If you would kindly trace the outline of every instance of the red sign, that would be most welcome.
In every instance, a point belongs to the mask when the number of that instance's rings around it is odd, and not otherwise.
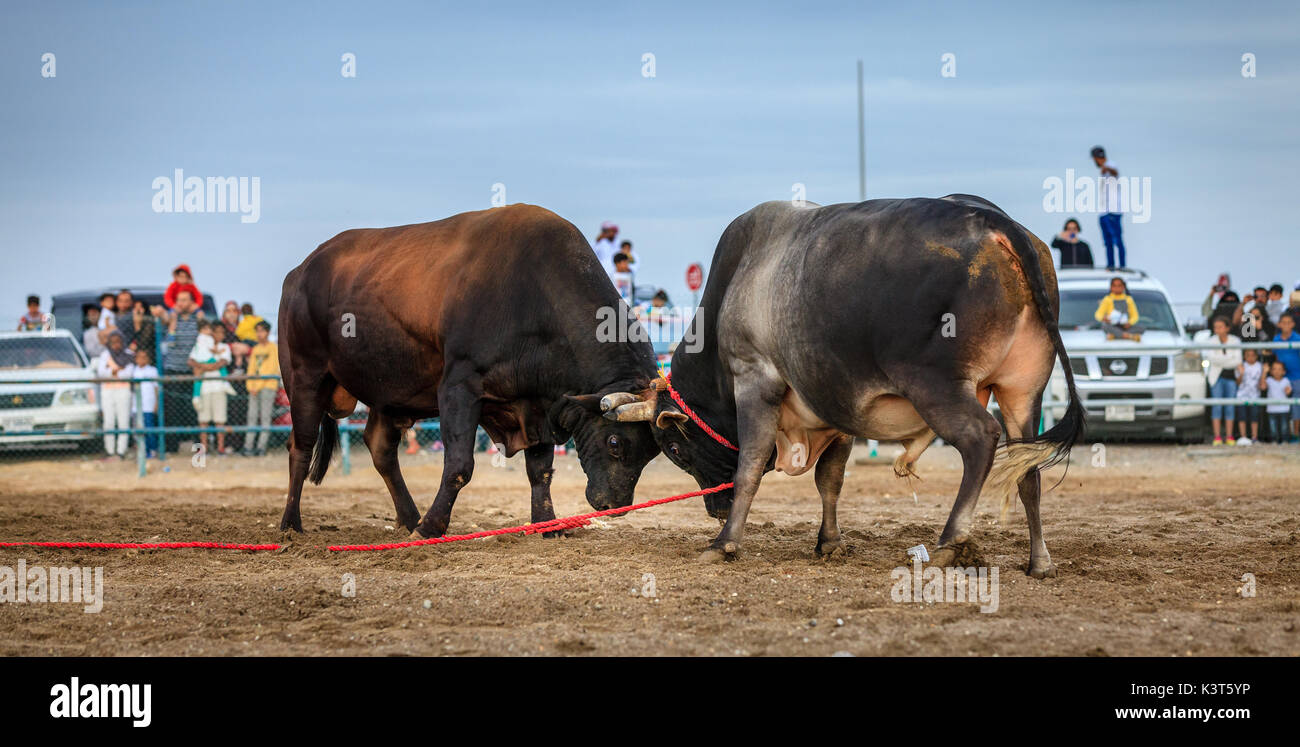
[[[697,291],[703,286],[703,267],[698,263],[692,263],[688,268],[686,274],[686,280],[689,290],[693,292]]]

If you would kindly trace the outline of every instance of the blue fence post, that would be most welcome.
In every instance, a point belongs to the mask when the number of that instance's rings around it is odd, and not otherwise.
[[[340,442],[342,451],[341,456],[341,468],[343,475],[350,475],[351,470],[350,453],[350,438],[349,421],[345,419],[341,429]]]
[[[164,383],[161,379],[164,375],[163,352],[164,334],[162,325],[157,322],[162,320],[158,318],[155,322],[155,333],[154,366],[158,373],[159,379],[156,383],[158,390],[157,417],[157,429],[166,427],[165,414],[165,401],[166,397]],[[160,430],[157,435],[159,448],[158,457],[160,461],[166,460],[167,447],[165,433]]]
[[[143,384],[133,381],[131,385],[132,389],[132,399],[135,405],[135,416],[134,421],[136,428],[136,441],[138,478],[146,477],[147,470],[146,437],[144,433],[143,410]]]

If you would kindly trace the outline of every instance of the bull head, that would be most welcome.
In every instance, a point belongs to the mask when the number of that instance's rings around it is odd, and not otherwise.
[[[732,480],[736,467],[736,454],[698,431],[698,426],[690,425],[690,418],[671,400],[663,379],[659,379],[644,393],[616,392],[605,395],[599,403],[605,418],[622,422],[645,421],[653,424],[653,435],[664,454],[677,466],[693,476],[702,489]],[[704,502],[708,513],[716,518],[725,519],[728,514],[733,496],[730,490],[705,495]]]
[[[659,451],[649,425],[641,421],[648,419],[623,416],[613,417],[615,406],[604,403],[608,395],[601,393],[565,395],[568,402],[578,407],[564,407],[556,424],[570,433],[576,445],[580,463],[587,476],[587,499],[594,509],[602,510],[631,504],[636,483],[643,468]],[[618,407],[630,407],[638,404],[620,396]]]

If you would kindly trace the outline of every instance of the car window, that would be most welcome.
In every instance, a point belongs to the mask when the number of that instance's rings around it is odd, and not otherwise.
[[[1059,317],[1059,326],[1063,329],[1093,329],[1100,328],[1100,323],[1095,320],[1094,315],[1102,299],[1107,295],[1107,291],[1087,290],[1072,290],[1061,290],[1061,305]],[[1134,290],[1129,293],[1133,298],[1138,310],[1139,319],[1138,324],[1148,330],[1157,330],[1177,333],[1179,329],[1175,316],[1165,296],[1158,291],[1146,290]]]
[[[0,340],[0,370],[10,370],[28,368],[82,368],[84,364],[75,344],[69,337],[17,337]]]

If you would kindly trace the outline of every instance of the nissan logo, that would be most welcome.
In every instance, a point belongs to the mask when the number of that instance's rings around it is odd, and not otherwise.
[[[1113,375],[1124,375],[1128,369],[1127,363],[1121,359],[1115,359],[1110,362],[1109,368]]]

